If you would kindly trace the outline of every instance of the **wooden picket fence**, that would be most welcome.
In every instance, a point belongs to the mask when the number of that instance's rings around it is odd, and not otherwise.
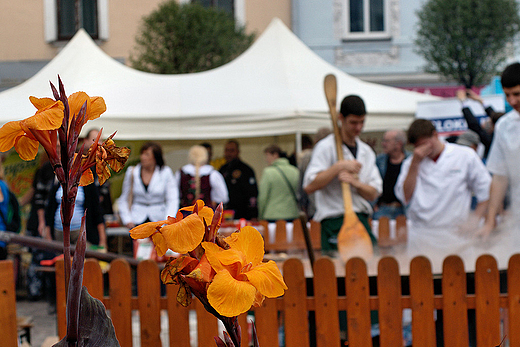
[[[474,275],[475,293],[467,294],[466,275],[462,260],[455,255],[444,259],[443,273],[434,277],[442,279],[442,294],[434,294],[434,278],[429,260],[424,257],[414,258],[410,265],[409,288],[403,288],[397,261],[390,257],[382,258],[378,264],[377,293],[370,293],[369,279],[365,262],[357,257],[346,263],[346,277],[340,280],[345,287],[345,293],[338,295],[338,281],[333,263],[328,257],[316,260],[313,279],[306,279],[302,262],[295,258],[283,262],[283,273],[288,289],[282,298],[266,299],[262,307],[254,309],[255,322],[261,346],[279,347],[279,332],[282,325],[285,333],[285,347],[304,347],[314,345],[320,347],[338,346],[340,340],[339,311],[347,311],[348,345],[354,347],[372,347],[371,331],[371,309],[378,312],[380,328],[380,346],[393,347],[402,345],[402,312],[406,307],[412,310],[413,346],[436,347],[434,310],[443,310],[443,340],[446,347],[468,346],[468,310],[476,309],[476,339],[478,347],[496,347],[506,332],[510,347],[520,347],[520,255],[511,256],[507,273],[507,293],[500,293],[499,272],[496,261],[490,254],[478,257]],[[198,346],[215,346],[213,337],[217,335],[217,321],[195,300],[189,308],[182,307],[176,302],[177,285],[166,285],[166,296],[160,296],[159,266],[153,261],[142,261],[137,268],[137,296],[132,296],[131,268],[126,261],[119,259],[112,261],[108,275],[108,296],[103,294],[103,275],[97,261],[90,259],[85,262],[84,284],[92,295],[102,301],[110,313],[121,346],[132,346],[132,309],[140,312],[140,334],[141,346],[161,346],[160,310],[167,310],[170,346],[190,347],[189,310],[196,310]],[[58,262],[56,267],[58,330],[61,339],[65,334],[65,303],[63,275],[63,262]],[[243,334],[243,346],[248,346],[248,333],[246,315],[239,316]],[[314,313],[314,323],[309,325],[309,314]],[[502,325],[510,327],[505,331],[500,330]],[[313,286],[312,293],[308,293],[309,285]]]
[[[300,219],[295,219],[293,222],[292,239],[288,242],[287,238],[287,223],[283,220],[276,221],[275,238],[272,243],[267,234],[268,226],[268,221],[260,221],[262,228],[265,241],[265,252],[282,252],[301,251],[306,250],[306,246],[302,226]],[[378,221],[378,229],[376,233],[378,236],[378,245],[381,247],[389,247],[406,242],[406,217],[400,214],[395,221],[395,225],[396,233],[391,233],[390,220],[388,217],[381,217]],[[321,250],[321,228],[320,223],[310,219],[308,228],[312,245],[314,250]]]
[[[1,334],[0,343],[0,347],[11,347],[18,346],[18,338],[16,312],[16,297],[13,262],[10,260],[2,260],[0,263],[0,328]]]

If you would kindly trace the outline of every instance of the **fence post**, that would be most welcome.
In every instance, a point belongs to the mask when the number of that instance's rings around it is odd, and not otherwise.
[[[104,294],[103,281],[103,276],[101,268],[99,264],[98,260],[91,258],[85,260],[84,266],[83,285],[87,288],[89,293],[92,297],[97,299],[102,302]]]
[[[337,346],[340,339],[339,327],[337,279],[335,273],[335,267],[332,261],[327,258],[319,258],[314,265],[314,290],[316,319],[316,337],[317,347]]]
[[[402,345],[403,337],[402,330],[401,279],[399,271],[399,266],[395,258],[389,257],[383,257],[378,264],[378,269],[377,284],[379,300],[379,314],[380,336],[380,347],[390,347]]]
[[[369,298],[369,284],[366,266],[365,262],[360,258],[351,258],[346,265],[345,279],[347,300],[347,320],[348,338],[349,346],[356,347],[368,347],[372,346],[371,331],[371,320]]]
[[[13,262],[9,260],[2,260],[0,263],[0,325],[2,333],[2,337],[0,339],[0,347],[10,347],[18,345],[18,341],[16,317],[16,298],[14,278]]]
[[[434,298],[433,279],[430,261],[425,256],[420,256],[413,259],[410,266],[410,289],[412,312],[412,333],[414,346],[429,347],[436,347],[436,341],[434,315]]]
[[[137,268],[138,305],[140,314],[141,336],[141,346],[161,346],[160,334],[161,330],[160,307],[160,279],[158,266],[153,260],[145,260],[140,262]]]
[[[508,288],[509,304],[509,337],[510,347],[520,347],[520,254],[515,254],[509,259],[507,277]]]
[[[462,259],[460,257],[452,255],[447,257],[443,263],[442,285],[443,301],[443,321],[444,343],[444,347],[459,347],[468,346],[469,342],[467,301],[466,298],[467,291],[466,280],[466,275]]]
[[[279,322],[277,306],[277,299],[273,298],[266,298],[263,303],[261,307],[255,308],[255,325],[257,329],[258,337],[260,346],[266,346],[279,347],[278,331],[279,327]]]
[[[67,332],[66,319],[66,301],[65,284],[64,263],[64,259],[58,259],[55,264],[56,293],[56,305],[57,321],[58,335],[60,340],[64,338]]]
[[[131,298],[132,294],[131,273],[130,267],[127,261],[122,259],[116,259],[110,263],[109,278],[110,311],[117,338],[119,342],[120,346],[132,346],[132,321]]]
[[[284,262],[283,267],[284,280],[288,288],[283,298],[284,306],[284,314],[286,347],[309,347],[309,329],[308,314],[306,300],[307,296],[306,291],[306,281],[304,273],[303,265],[300,260],[292,258]]]
[[[500,319],[499,296],[500,292],[499,283],[499,275],[496,261],[491,255],[483,255],[478,258],[476,263],[475,280],[476,308],[476,328],[477,346],[498,346],[501,340],[500,333]]]

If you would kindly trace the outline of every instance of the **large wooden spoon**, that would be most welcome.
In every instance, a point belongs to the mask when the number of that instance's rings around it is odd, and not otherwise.
[[[353,210],[352,205],[352,200],[350,186],[347,182],[342,182],[341,184],[344,206],[344,218],[342,226],[337,236],[339,255],[345,263],[349,258],[356,257],[360,257],[366,260],[370,259],[373,255],[373,246],[369,235],[366,229]],[[330,73],[324,80],[324,86],[325,94],[328,104],[333,126],[338,161],[344,158],[343,154],[341,133],[338,124],[338,117],[336,109],[337,86],[336,77]]]

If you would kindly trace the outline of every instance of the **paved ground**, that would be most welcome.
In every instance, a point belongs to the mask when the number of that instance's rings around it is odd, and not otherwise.
[[[31,346],[40,347],[44,341],[46,337],[52,336],[56,336],[57,334],[56,313],[49,313],[49,304],[43,300],[37,301],[17,300],[16,306],[17,308],[17,316],[31,316],[34,327],[31,330]]]

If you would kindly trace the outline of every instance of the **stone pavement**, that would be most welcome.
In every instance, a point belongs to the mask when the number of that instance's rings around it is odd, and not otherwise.
[[[31,346],[37,347],[41,347],[45,339],[50,336],[57,336],[57,332],[56,313],[49,313],[49,304],[44,300],[37,301],[21,300],[17,300],[16,304],[17,314],[19,316],[31,316],[33,325],[31,332]]]

